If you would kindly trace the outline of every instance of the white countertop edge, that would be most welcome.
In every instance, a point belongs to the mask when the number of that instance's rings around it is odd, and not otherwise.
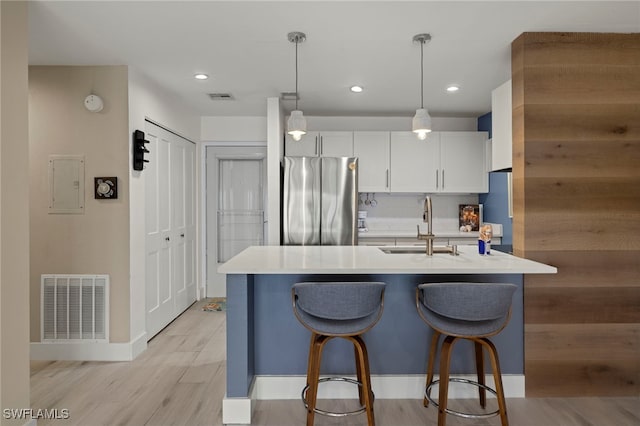
[[[544,264],[503,253],[496,250],[489,256],[479,256],[475,246],[458,247],[461,254],[455,257],[448,254],[437,254],[431,257],[421,254],[385,254],[376,247],[358,246],[255,246],[247,249],[219,267],[217,272],[229,274],[401,274],[546,274],[557,273],[557,268]]]

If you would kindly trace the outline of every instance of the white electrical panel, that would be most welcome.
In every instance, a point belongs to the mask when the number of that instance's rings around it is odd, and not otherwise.
[[[49,206],[48,210],[50,214],[84,214],[84,156],[66,155],[51,155],[49,158]]]

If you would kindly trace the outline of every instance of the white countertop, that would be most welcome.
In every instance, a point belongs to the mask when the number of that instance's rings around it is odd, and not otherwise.
[[[459,256],[452,256],[448,254],[435,254],[430,257],[423,254],[386,254],[376,247],[362,246],[253,246],[246,249],[219,267],[218,272],[236,274],[354,274],[367,273],[418,274],[548,274],[558,272],[555,267],[509,255],[495,250],[488,256],[479,256],[476,246],[458,246]]]

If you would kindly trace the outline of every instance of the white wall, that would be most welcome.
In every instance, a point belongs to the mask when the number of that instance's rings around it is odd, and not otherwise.
[[[258,116],[246,117],[230,117],[210,116],[202,117],[200,139],[204,141],[235,142],[263,142],[267,140],[268,126],[272,125],[271,114],[267,117]],[[326,130],[347,131],[351,130],[358,131],[405,131],[411,129],[411,117],[340,117],[318,116],[306,116],[308,131]],[[446,118],[432,117],[433,131],[477,131],[477,118]],[[281,110],[274,122],[278,122],[281,130],[281,134],[285,133],[282,120],[287,118]],[[269,98],[268,102],[275,103],[278,98]],[[281,109],[279,103],[276,109]],[[272,107],[271,103],[268,107]]]
[[[267,138],[267,116],[233,117],[219,117],[207,116],[201,118],[201,126],[200,139],[207,142],[211,141],[222,142],[266,142]]]
[[[129,342],[129,234],[128,163],[127,70],[125,66],[31,66],[29,70],[29,190],[31,297],[31,341],[40,342],[40,274],[108,274],[110,278],[110,342]],[[50,155],[84,155],[84,212],[80,214],[49,214],[49,192],[48,161]],[[117,176],[119,186],[118,199],[96,200],[93,192],[94,176]],[[84,97],[93,92],[103,98],[105,108],[96,114],[84,109]]]
[[[268,105],[268,143],[267,147],[268,179],[267,185],[269,196],[267,210],[268,208],[267,241],[267,245],[280,245],[280,199],[281,195],[280,178],[281,174],[280,161],[282,159],[284,151],[284,139],[283,135],[285,130],[283,122],[284,115],[280,99],[275,97],[267,99]]]
[[[200,142],[200,117],[180,102],[175,96],[153,82],[132,68],[129,68],[129,156],[132,157],[131,136],[135,129],[144,130],[146,118],[194,142]],[[130,333],[132,342],[144,335],[146,329],[145,288],[145,179],[144,170],[140,172],[132,170],[130,157],[129,163],[130,187],[129,185],[131,215],[130,216],[130,289]],[[196,268],[199,272],[201,252],[196,255]],[[200,171],[197,165],[196,176],[196,182],[200,181],[199,175]],[[199,274],[198,279],[199,288],[202,278]],[[200,202],[198,194],[196,201],[198,207]],[[199,157],[195,164],[200,165]],[[200,242],[196,241],[197,247],[200,247]],[[196,211],[201,211],[197,206]],[[196,223],[200,223],[198,217]]]

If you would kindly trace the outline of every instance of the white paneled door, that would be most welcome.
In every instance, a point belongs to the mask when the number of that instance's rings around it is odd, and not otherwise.
[[[266,197],[264,192],[266,177],[266,148],[254,146],[246,147],[212,146],[206,149],[206,200],[207,280],[207,297],[226,296],[226,276],[217,272],[218,266],[249,246],[264,244],[266,223],[265,210]]]
[[[146,214],[146,320],[147,335],[149,340],[173,320],[196,300],[195,225],[195,144],[161,128],[147,121],[145,128],[148,152],[146,156],[149,160],[144,169],[146,190],[145,210]]]

